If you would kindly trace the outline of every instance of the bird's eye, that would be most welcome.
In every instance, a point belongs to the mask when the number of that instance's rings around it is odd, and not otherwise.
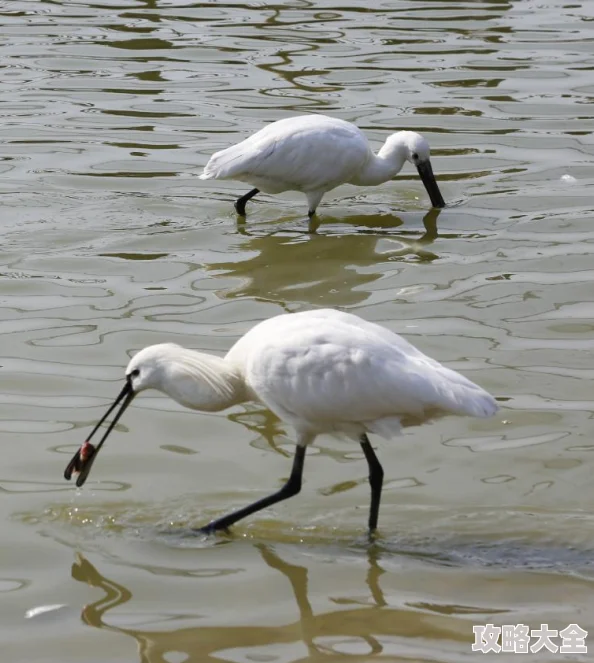
[[[127,375],[128,379],[132,379],[139,376],[140,372],[140,370],[138,369],[134,369]]]
[[[413,160],[415,160],[415,161],[419,159],[419,157],[418,153],[414,152],[412,155]]]

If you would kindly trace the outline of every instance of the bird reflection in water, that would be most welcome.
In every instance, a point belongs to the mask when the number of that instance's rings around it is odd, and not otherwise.
[[[349,215],[348,220],[348,225],[352,230],[353,234],[360,235],[393,236],[397,233],[399,237],[411,236],[410,243],[429,243],[437,239],[437,221],[443,210],[438,208],[433,208],[423,215],[422,221],[425,231],[420,238],[415,238],[419,230],[400,230],[401,226],[405,225],[405,221],[401,217],[391,214],[361,215]],[[293,233],[301,235],[306,234],[316,234],[321,226],[328,227],[335,223],[344,223],[344,218],[326,216],[323,223],[317,216],[308,221],[307,232],[300,228],[293,229]],[[240,217],[236,227],[238,234],[248,237],[255,237],[262,236],[262,229],[257,226],[251,225]],[[290,229],[283,225],[277,231],[283,233],[291,233]]]
[[[86,558],[79,554],[72,568],[72,578],[105,592],[102,598],[83,607],[81,616],[84,623],[93,627],[127,635],[137,640],[140,663],[165,663],[175,651],[177,657],[185,654],[184,662],[197,663],[209,660],[263,660],[279,647],[283,647],[283,660],[328,660],[328,654],[337,654],[332,644],[357,641],[356,652],[346,653],[341,646],[340,654],[351,661],[369,661],[370,656],[386,656],[383,638],[393,643],[395,638],[412,638],[427,637],[426,614],[409,609],[390,607],[380,586],[380,580],[385,571],[380,564],[381,547],[373,546],[366,548],[368,567],[365,580],[370,596],[366,598],[327,597],[338,609],[315,614],[310,603],[308,581],[308,569],[304,566],[289,563],[281,558],[274,546],[257,543],[255,547],[268,567],[284,575],[291,587],[299,616],[297,621],[276,626],[201,626],[165,631],[162,623],[153,631],[109,624],[108,612],[132,601],[132,593],[124,586],[103,576]],[[433,615],[430,638],[443,637],[458,639],[452,631],[448,616]],[[287,658],[287,647],[294,647],[295,657]],[[303,656],[305,646],[308,657]]]
[[[311,236],[302,228],[276,224],[272,230],[269,226],[238,224],[237,231],[240,236],[235,247],[233,260],[226,258],[208,263],[204,268],[215,277],[238,279],[238,283],[216,292],[221,297],[227,299],[252,298],[258,301],[274,302],[289,311],[302,306],[303,302],[313,302],[326,306],[348,307],[365,303],[376,282],[395,268],[394,261],[411,261],[429,263],[440,257],[431,244],[438,238],[438,221],[441,210],[433,209],[423,216],[422,227],[393,215],[350,217],[346,225],[339,219],[335,220],[339,227],[329,227],[333,220],[326,218],[323,233]]]

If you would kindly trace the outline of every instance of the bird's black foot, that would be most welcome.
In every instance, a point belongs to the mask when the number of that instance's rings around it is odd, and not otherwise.
[[[319,217],[315,216],[313,217],[309,217],[308,222],[308,233],[312,234],[316,233],[321,224]]]
[[[220,528],[215,527],[213,524],[206,525],[206,526],[192,530],[193,533],[201,535],[210,536],[215,534],[220,531],[226,534],[230,534],[229,528],[226,527]]]
[[[376,542],[379,538],[379,534],[377,529],[373,529],[375,530],[368,530],[367,537],[369,544],[372,544]]]

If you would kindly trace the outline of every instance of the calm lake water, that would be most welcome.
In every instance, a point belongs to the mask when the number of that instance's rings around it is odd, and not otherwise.
[[[0,639],[3,661],[22,663],[389,661],[458,662],[472,657],[473,624],[578,625],[594,634],[593,402],[594,354],[594,2],[417,0],[250,2],[10,0],[0,6],[1,305]],[[384,324],[497,395],[503,410],[491,420],[452,418],[414,429],[392,442],[372,440],[387,471],[378,542],[370,547],[364,537],[369,498],[365,463],[358,446],[325,436],[309,452],[302,495],[235,526],[232,536],[201,540],[188,530],[271,491],[288,475],[294,448],[292,431],[254,403],[214,415],[192,413],[154,392],[137,399],[113,434],[82,491],[62,479],[63,467],[119,389],[128,357],[147,344],[170,341],[221,354],[253,324],[274,314],[319,306],[339,307]],[[423,186],[409,164],[397,180],[376,188],[343,187],[325,197],[317,233],[308,232],[302,195],[260,196],[250,203],[247,222],[238,222],[231,203],[247,186],[197,179],[209,155],[277,119],[304,112],[323,112],[358,123],[377,147],[396,128],[420,130],[431,142],[434,169],[449,207],[432,213]],[[525,660],[588,660],[588,656],[541,652]]]

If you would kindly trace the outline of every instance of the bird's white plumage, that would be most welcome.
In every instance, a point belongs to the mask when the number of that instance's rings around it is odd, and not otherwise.
[[[131,377],[134,391],[150,388],[159,389],[187,407],[205,410],[218,410],[245,400],[259,400],[281,418],[296,427],[301,444],[309,443],[317,434],[338,431],[358,440],[362,433],[371,432],[387,437],[397,434],[401,426],[420,423],[436,417],[453,414],[487,417],[497,412],[496,402],[487,392],[463,376],[425,355],[400,336],[379,325],[364,320],[354,315],[329,309],[275,316],[254,326],[221,358],[168,344],[146,347],[131,360],[126,373]]]
[[[323,115],[306,115],[280,120],[270,124],[241,142],[214,154],[205,167],[201,179],[233,179],[246,182],[267,193],[278,193],[290,190],[307,192],[317,190],[329,191],[342,183],[347,182],[363,167],[373,153],[364,134],[353,124]]]
[[[489,416],[497,409],[494,399],[485,391],[458,373],[445,367],[422,353],[400,336],[376,324],[368,322],[354,315],[325,309],[275,317],[256,326],[241,339],[227,355],[227,360],[242,367],[248,385],[255,395],[279,416],[301,431],[313,433],[340,431],[357,438],[364,432],[372,432],[388,437],[398,432],[401,424],[420,423],[434,417],[449,414]]]
[[[115,400],[67,465],[63,475],[68,481],[76,472],[78,488],[85,483],[97,454],[136,394],[147,389],[158,389],[186,407],[207,411],[217,411],[248,400],[260,401],[297,430],[297,445],[289,478],[281,488],[233,512],[214,519],[199,530],[207,534],[227,529],[236,522],[300,493],[307,446],[321,433],[341,433],[358,440],[368,466],[371,495],[368,523],[369,534],[373,535],[377,528],[384,472],[367,436],[371,432],[390,438],[403,426],[450,414],[488,416],[497,412],[496,402],[488,393],[464,377],[423,354],[404,339],[383,327],[347,313],[324,309],[277,316],[256,325],[239,340],[223,358],[187,349],[171,343],[149,346],[138,352],[128,363],[125,384]],[[98,443],[94,445],[90,441],[112,413],[113,417]]]
[[[323,115],[305,115],[287,118],[274,122],[237,144],[217,152],[211,157],[200,176],[201,179],[230,179],[245,182],[263,192],[273,194],[289,191],[300,191],[307,195],[310,213],[314,211],[325,193],[342,184],[348,183],[361,186],[381,184],[395,177],[407,159],[416,166],[429,162],[430,153],[429,146],[424,137],[414,132],[402,131],[390,135],[376,156],[372,150],[364,133],[353,124],[343,120]],[[431,173],[432,184],[437,188]]]

